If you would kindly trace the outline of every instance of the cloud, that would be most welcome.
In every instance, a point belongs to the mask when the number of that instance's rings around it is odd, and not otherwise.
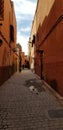
[[[12,0],[14,1],[14,5],[15,11],[17,22],[17,44],[19,41],[20,45],[21,43],[22,49],[25,53],[26,55],[28,52],[28,42],[30,35],[31,28],[32,22],[34,15],[36,7],[37,0]]]
[[[20,43],[22,47],[23,53],[24,51],[27,56],[28,52],[28,37],[25,35],[20,35],[20,33],[17,37],[18,44],[19,43]]]
[[[21,35],[25,35],[29,37],[30,33],[30,27],[25,27],[27,28],[21,28],[19,31]]]
[[[16,16],[17,16],[17,19],[18,21],[23,20],[29,20],[33,19],[33,15],[27,14],[18,13]]]
[[[15,5],[15,9],[17,13],[20,12],[23,14],[28,14],[33,15],[35,10],[36,4],[37,3],[32,1],[34,0],[29,1],[31,0],[19,0],[19,3],[18,0],[14,0]]]
[[[21,28],[22,33],[23,32],[27,32],[30,31],[30,27],[25,27],[27,28]]]
[[[18,23],[18,33],[19,31],[21,35],[25,35],[24,34],[29,37],[30,33],[31,23],[31,21],[26,20],[22,20],[22,23],[20,20]]]

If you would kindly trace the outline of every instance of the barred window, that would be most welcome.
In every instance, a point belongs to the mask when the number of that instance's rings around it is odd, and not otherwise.
[[[4,18],[4,0],[0,0],[0,20],[3,20]]]

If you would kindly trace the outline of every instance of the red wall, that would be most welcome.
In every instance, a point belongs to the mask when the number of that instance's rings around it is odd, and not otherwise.
[[[43,26],[39,26],[37,34],[39,34],[39,41],[36,43],[38,47],[36,49],[40,50],[44,50],[43,63],[43,71],[44,79],[49,83],[53,86],[52,87],[54,86],[57,92],[58,91],[63,97],[63,19],[61,20],[48,36],[44,42],[43,41],[43,40],[53,26],[59,17],[62,15],[63,11],[63,0],[59,1],[61,0],[56,0],[49,14],[45,19],[42,25]],[[38,61],[36,61],[36,73],[39,75],[40,71],[40,66],[41,65],[37,64]],[[37,57],[36,58],[37,60]]]

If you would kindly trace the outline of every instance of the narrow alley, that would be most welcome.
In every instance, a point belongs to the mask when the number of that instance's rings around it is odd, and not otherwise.
[[[63,106],[61,102],[61,99],[59,99],[48,89],[47,85],[45,85],[43,81],[42,81],[37,77],[38,76],[34,74],[29,70],[23,70],[23,71],[19,73],[19,72],[16,73],[1,86],[0,87],[0,130],[63,130]]]

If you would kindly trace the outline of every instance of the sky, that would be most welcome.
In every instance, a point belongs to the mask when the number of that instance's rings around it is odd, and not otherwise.
[[[14,4],[15,14],[16,14],[17,26],[17,43],[20,43],[22,47],[22,51],[25,52],[26,56],[28,53],[28,43],[30,35],[31,30],[32,22],[33,21],[36,8],[37,0],[13,0]]]

